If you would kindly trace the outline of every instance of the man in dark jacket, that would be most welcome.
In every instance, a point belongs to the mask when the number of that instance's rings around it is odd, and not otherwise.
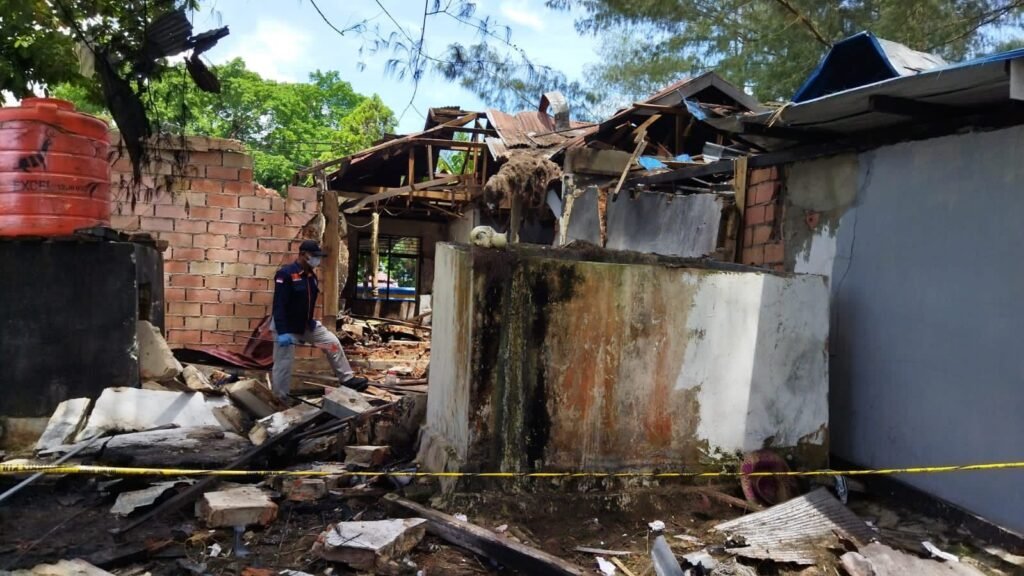
[[[298,257],[294,262],[279,269],[274,278],[273,318],[271,328],[275,335],[272,387],[275,394],[284,400],[288,395],[296,344],[305,343],[312,344],[324,351],[340,383],[347,387],[362,391],[368,386],[367,378],[355,377],[337,336],[313,318],[319,292],[317,278],[314,271],[325,255],[317,241],[307,240],[301,243]]]

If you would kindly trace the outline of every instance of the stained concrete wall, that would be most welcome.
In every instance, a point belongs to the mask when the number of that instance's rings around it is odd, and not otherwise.
[[[827,289],[824,278],[693,267],[693,262],[597,250],[588,252],[520,246],[508,251],[484,250],[442,243],[438,247],[428,414],[420,460],[434,470],[602,470],[695,465],[706,456],[771,446],[794,450],[798,465],[824,465],[827,451]]]
[[[791,270],[831,273],[833,293],[831,407],[832,443],[835,454],[866,467],[896,467],[1020,460],[1024,426],[1024,356],[1016,352],[1020,328],[1024,323],[1024,272],[1019,264],[1024,232],[1019,215],[1024,208],[1024,166],[1019,157],[1024,145],[1024,126],[991,132],[967,134],[886,147],[854,157],[837,158],[790,167],[787,189],[787,225],[798,233],[787,236],[787,252],[792,253]],[[901,480],[1012,529],[1024,532],[1024,471],[1004,471],[905,476]],[[810,230],[804,221],[804,211],[820,212]]]
[[[713,194],[674,195],[657,193],[643,193],[632,199],[626,194],[620,194],[618,200],[607,202],[607,248],[691,258],[711,255],[717,248],[724,201],[724,196]],[[600,245],[600,225],[597,188],[590,186],[574,201],[568,227],[567,242],[580,240]]]

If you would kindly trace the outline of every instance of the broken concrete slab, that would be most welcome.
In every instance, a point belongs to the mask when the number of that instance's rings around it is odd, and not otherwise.
[[[302,502],[309,502],[318,500],[326,496],[328,491],[326,481],[322,478],[286,477],[280,481],[280,491],[285,498],[291,501]]]
[[[375,572],[388,571],[389,565],[400,559],[415,547],[422,539],[426,530],[426,520],[419,518],[408,518],[376,521],[356,522],[342,522],[335,524],[321,534],[314,546],[313,552],[328,561],[345,563],[354,569]]]
[[[92,399],[86,398],[77,398],[63,401],[58,406],[52,415],[42,435],[37,442],[35,448],[37,452],[60,446],[73,441],[86,423]]]
[[[277,518],[278,507],[266,492],[250,485],[226,490],[205,493],[196,503],[195,508],[196,516],[205,522],[209,528],[261,525],[268,525]]]
[[[337,418],[342,419],[358,415],[372,408],[368,401],[358,392],[345,387],[340,387],[325,395],[323,399],[322,409]]]
[[[747,515],[718,525],[713,528],[727,535],[730,541],[739,544],[731,548],[727,543],[727,551],[741,557],[806,565],[816,565],[824,553],[829,556],[828,547],[837,543],[839,536],[853,542],[858,546],[863,546],[876,537],[869,526],[843,505],[826,488],[820,488],[805,495],[756,513]]]
[[[228,395],[245,410],[257,418],[265,418],[275,413],[286,409],[287,407],[275,397],[272,391],[261,381],[254,379],[246,379],[231,384],[227,389]]]
[[[367,446],[358,445],[344,447],[345,455],[345,462],[347,465],[367,468],[380,466],[387,462],[390,456],[390,446]]]
[[[204,467],[218,467],[233,460],[250,448],[250,442],[242,436],[225,431],[216,423],[212,426],[169,429],[118,435],[107,441],[100,457],[101,462],[116,465],[171,467],[197,466]]]
[[[220,426],[201,394],[194,393],[168,392],[122,387],[106,388],[96,402],[85,427],[76,437],[77,441],[112,432],[135,432],[172,424],[182,427]]]
[[[183,370],[182,365],[174,356],[166,341],[158,329],[146,320],[139,320],[137,324],[137,342],[139,361],[140,375],[143,380],[151,380],[162,381],[176,378]]]
[[[903,576],[907,575],[922,576],[982,576],[982,572],[964,563],[956,562],[942,562],[931,559],[924,559],[892,548],[877,542],[873,542],[859,548],[858,552],[848,552],[841,557],[841,565],[850,576]]]
[[[255,445],[261,445],[269,438],[283,432],[320,410],[316,407],[301,403],[293,407],[270,415],[257,421],[249,433],[249,439]]]
[[[226,398],[219,397],[227,402],[224,404],[211,404],[211,410],[214,416],[221,425],[223,429],[247,437],[252,427],[252,419],[245,413]],[[207,397],[207,403],[210,404],[211,397]]]
[[[184,479],[156,483],[144,489],[124,492],[119,494],[115,503],[109,512],[119,516],[127,516],[136,510],[153,504],[162,496],[167,492],[182,484],[191,484],[195,481]]]
[[[80,559],[62,560],[53,564],[45,564],[36,566],[30,570],[19,570],[8,573],[12,576],[114,576],[113,574],[104,570],[100,569],[85,561]]]
[[[183,369],[182,376],[185,381],[186,386],[191,390],[204,393],[221,393],[220,389],[214,387],[208,377],[196,367],[192,365],[186,365]]]

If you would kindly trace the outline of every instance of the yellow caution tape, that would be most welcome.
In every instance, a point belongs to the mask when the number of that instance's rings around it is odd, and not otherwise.
[[[72,474],[122,476],[138,475],[153,476],[211,476],[234,477],[269,476],[300,476],[307,477],[330,476],[348,476],[371,477],[383,476],[404,477],[468,478],[632,478],[637,477],[670,479],[676,478],[756,477],[866,476],[871,475],[922,474],[1019,469],[1024,469],[1024,461],[980,464],[919,467],[854,470],[827,470],[743,473],[718,471],[686,472],[629,471],[621,472],[402,472],[299,470],[225,470],[124,467],[84,465],[9,464],[0,464],[0,476],[30,473],[41,473],[47,475],[67,475]]]

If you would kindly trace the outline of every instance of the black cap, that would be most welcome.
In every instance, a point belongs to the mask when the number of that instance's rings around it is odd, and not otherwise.
[[[305,252],[310,254],[314,256],[318,256],[322,257],[326,255],[326,254],[321,248],[318,242],[314,240],[306,240],[301,243],[299,248],[299,252]]]

